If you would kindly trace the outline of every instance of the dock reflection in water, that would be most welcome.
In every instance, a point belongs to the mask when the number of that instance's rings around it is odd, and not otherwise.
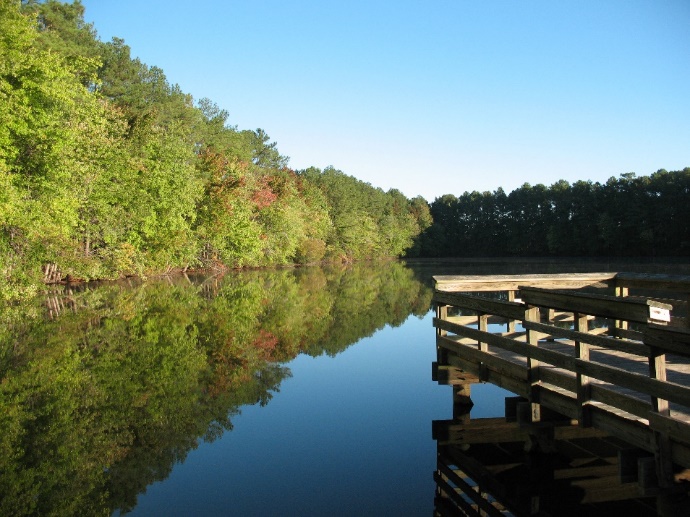
[[[522,407],[523,399],[512,397],[506,399],[506,417],[472,419],[469,414],[456,414],[454,420],[438,420],[433,422],[433,432],[437,445],[437,458],[435,515],[558,515],[657,515],[655,496],[642,496],[637,471],[637,456],[629,456],[630,446],[612,436],[592,428],[581,428],[566,422],[538,426],[521,423],[517,417],[517,408]]]

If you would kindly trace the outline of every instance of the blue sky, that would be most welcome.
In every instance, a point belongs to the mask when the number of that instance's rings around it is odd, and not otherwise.
[[[459,195],[466,191],[512,190],[525,183],[550,185],[560,179],[600,181],[631,171],[645,176],[661,168],[677,170],[690,166],[690,0],[507,0],[503,1],[209,0],[202,2],[163,0],[83,0],[86,20],[93,23],[102,41],[121,36],[143,62],[162,68],[169,80],[197,99],[208,97],[230,113],[229,122],[241,129],[264,129],[294,169],[334,167],[384,190],[397,188],[410,198],[422,194],[429,202],[446,193]]]

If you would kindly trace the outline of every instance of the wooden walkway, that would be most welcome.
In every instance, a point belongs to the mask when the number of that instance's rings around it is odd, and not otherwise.
[[[690,277],[602,273],[598,274],[437,277],[434,299],[437,309],[434,325],[437,330],[437,362],[433,368],[438,382],[454,385],[455,402],[461,405],[470,400],[469,386],[473,382],[491,382],[521,397],[522,424],[531,426],[568,425],[610,434],[640,452],[650,476],[645,476],[641,492],[687,493],[686,483],[680,481],[690,472],[690,321],[687,315],[690,289]]]

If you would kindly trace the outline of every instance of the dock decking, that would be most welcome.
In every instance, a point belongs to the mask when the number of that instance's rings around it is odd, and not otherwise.
[[[690,467],[690,334],[688,312],[690,277],[617,273],[595,274],[435,277],[437,363],[433,367],[437,382],[454,385],[454,401],[461,406],[470,401],[470,385],[474,382],[491,382],[520,396],[520,422],[525,429],[571,426],[577,429],[606,433],[628,444],[631,449],[639,451],[640,465],[652,472],[639,487],[640,495],[687,493],[687,485],[678,481]]]

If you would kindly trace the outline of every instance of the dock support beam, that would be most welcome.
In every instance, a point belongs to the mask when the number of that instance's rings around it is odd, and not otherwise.
[[[539,422],[541,419],[541,412],[539,386],[540,379],[539,372],[539,361],[529,357],[527,358],[528,378],[530,385],[529,395],[530,401],[530,418],[532,422]],[[524,320],[538,323],[540,320],[540,312],[538,307],[529,307],[525,312]],[[538,346],[540,335],[537,331],[531,330],[527,330],[527,341],[530,346]]]
[[[591,412],[589,409],[589,401],[591,397],[591,385],[589,377],[578,372],[576,375],[578,408],[578,418],[581,427],[591,427]],[[590,358],[590,347],[586,342],[575,341],[575,352],[577,358],[588,362]],[[575,330],[579,332],[586,333],[589,331],[589,327],[587,315],[574,312]]]

